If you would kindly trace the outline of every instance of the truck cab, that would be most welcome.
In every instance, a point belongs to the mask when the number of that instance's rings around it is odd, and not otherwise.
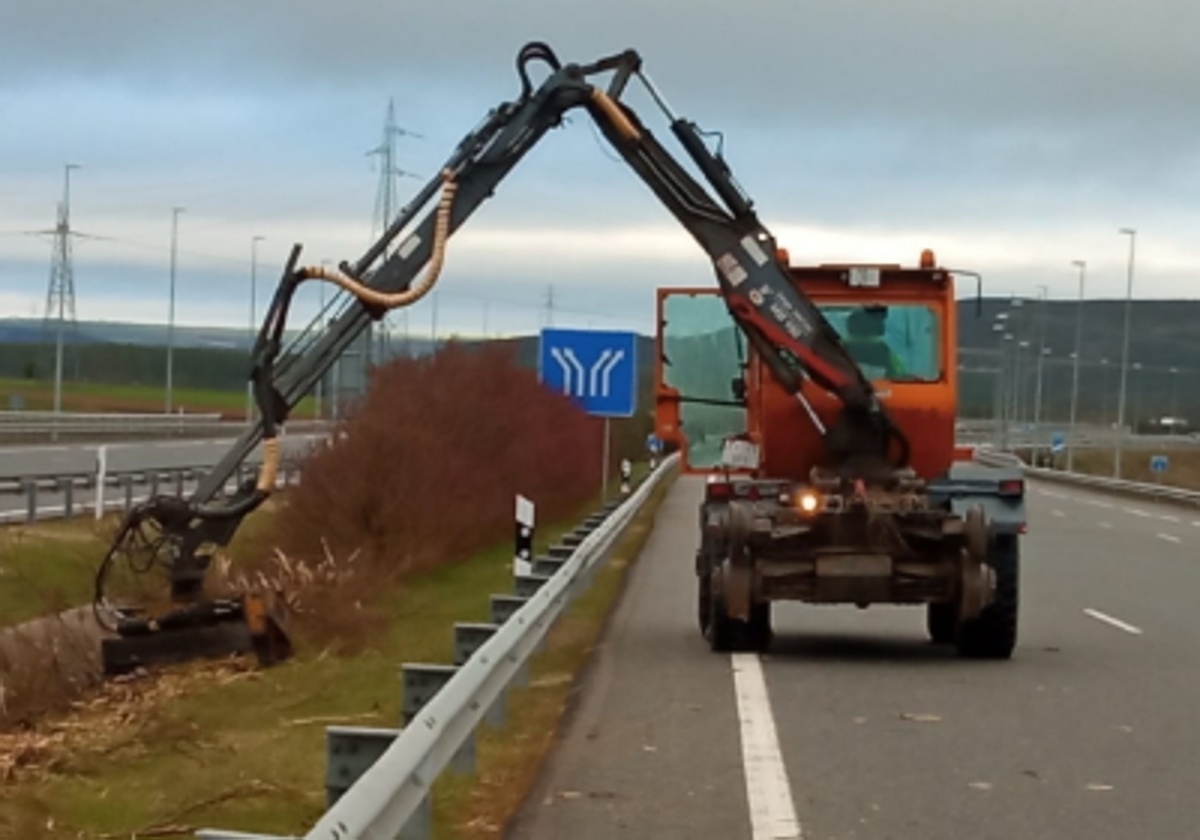
[[[656,389],[656,424],[658,437],[681,448],[688,471],[704,473],[722,470],[723,441],[730,436],[742,436],[758,446],[761,466],[753,472],[763,477],[804,477],[815,467],[826,466],[827,453],[805,402],[825,429],[833,424],[840,404],[810,380],[804,382],[800,401],[787,393],[745,343],[716,288],[663,288],[658,291],[658,358]],[[954,427],[957,401],[957,332],[954,278],[950,272],[935,267],[903,268],[898,265],[858,266],[824,265],[788,268],[794,284],[817,305],[875,387],[880,400],[911,443],[910,466],[923,479],[945,475],[955,457]]]

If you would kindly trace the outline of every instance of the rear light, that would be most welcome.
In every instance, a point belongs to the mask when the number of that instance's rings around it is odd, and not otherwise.
[[[720,481],[713,481],[707,484],[706,491],[706,500],[728,500],[732,495],[732,487],[728,482]]]
[[[1024,483],[1022,479],[1009,479],[999,481],[999,494],[1002,496],[1022,496],[1024,491]]]

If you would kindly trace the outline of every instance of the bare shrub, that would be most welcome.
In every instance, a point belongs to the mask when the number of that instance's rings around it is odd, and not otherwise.
[[[543,388],[532,371],[517,367],[512,349],[495,346],[471,348],[452,343],[430,358],[397,360],[374,371],[370,392],[327,444],[320,445],[304,465],[301,484],[293,490],[264,535],[278,551],[247,566],[247,574],[264,574],[264,583],[290,574],[293,598],[320,600],[307,611],[311,623],[327,610],[354,608],[316,634],[328,643],[369,617],[370,596],[410,573],[458,562],[512,534],[514,493],[535,499],[541,521],[560,519],[578,510],[599,486],[600,424],[574,407],[570,401]]]

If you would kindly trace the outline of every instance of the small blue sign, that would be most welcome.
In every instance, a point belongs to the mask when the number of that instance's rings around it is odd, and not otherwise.
[[[1062,433],[1057,432],[1052,435],[1050,448],[1052,453],[1059,453],[1065,450],[1066,446],[1065,438]]]
[[[539,355],[539,379],[545,385],[568,396],[589,414],[607,417],[630,417],[636,412],[637,390],[637,334],[629,332],[557,329],[547,328],[541,331]]]
[[[647,438],[647,450],[654,454],[660,454],[662,450],[662,440],[652,433]]]
[[[1152,472],[1159,473],[1165,472],[1169,465],[1169,460],[1167,456],[1161,455],[1155,455],[1150,457],[1150,468]]]

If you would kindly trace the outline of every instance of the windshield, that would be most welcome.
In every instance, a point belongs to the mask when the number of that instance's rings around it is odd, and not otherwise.
[[[924,305],[865,305],[828,304],[820,306],[821,312],[837,332],[868,379],[898,382],[909,381],[936,381],[942,376],[939,319],[934,309]]]
[[[679,408],[682,430],[688,441],[688,464],[698,468],[709,468],[720,465],[724,438],[744,432],[746,423],[744,408],[739,405],[716,405],[735,401],[731,381],[740,374],[740,363],[745,353],[741,336],[722,299],[714,295],[671,294],[664,300],[662,342],[664,383],[676,389],[686,398],[712,402],[683,402]]]

